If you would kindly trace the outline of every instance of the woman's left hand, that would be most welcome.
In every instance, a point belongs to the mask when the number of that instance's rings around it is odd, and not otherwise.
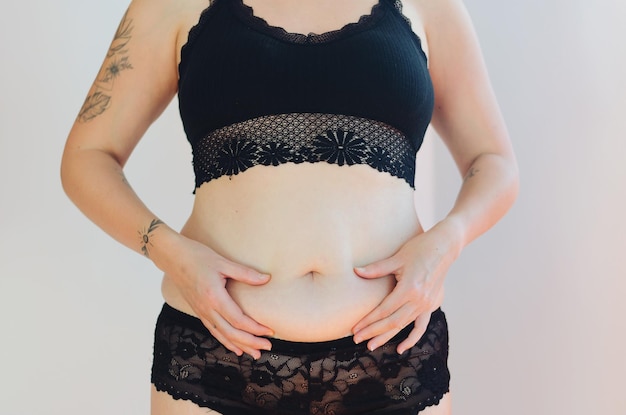
[[[461,244],[458,232],[452,224],[444,220],[425,233],[420,234],[407,241],[393,256],[362,267],[354,268],[355,272],[360,278],[371,279],[393,275],[398,282],[392,292],[373,310],[354,326],[353,331],[356,344],[368,339],[368,349],[373,350],[384,344],[410,323],[415,322],[414,327],[407,338],[398,345],[397,350],[400,354],[414,346],[424,333],[430,320],[431,313],[442,305],[444,294],[443,282],[448,269],[459,253]]]

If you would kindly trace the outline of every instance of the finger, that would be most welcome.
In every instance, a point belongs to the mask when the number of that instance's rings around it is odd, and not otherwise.
[[[226,296],[222,297],[213,304],[213,305],[220,316],[231,326],[237,329],[259,336],[272,336],[275,334],[271,328],[262,325],[243,313],[241,309],[227,293],[225,289]]]
[[[354,338],[357,343],[366,339],[370,339],[368,343],[368,349],[372,350],[384,344],[413,320],[417,314],[411,304],[407,303],[397,310],[391,315],[386,318],[377,321],[371,324],[358,333]]]
[[[398,345],[397,350],[398,354],[402,354],[407,350],[411,348],[421,339],[425,332],[427,328],[430,321],[431,316],[431,312],[426,312],[419,315],[415,321],[415,326],[409,334],[409,336]]]
[[[379,278],[394,274],[399,269],[401,265],[400,260],[393,256],[361,267],[355,267],[354,271],[358,276],[363,278],[370,279]]]
[[[199,318],[204,325],[215,338],[225,347],[234,353],[238,356],[241,356],[244,352],[232,342],[227,339],[220,331],[215,324],[208,320],[203,318]]]
[[[223,259],[223,260],[219,268],[219,272],[226,277],[251,285],[261,285],[266,283],[271,279],[270,275],[259,272],[251,268]]]
[[[271,344],[268,339],[256,337],[246,332],[234,328],[225,320],[221,316],[216,316],[215,324],[216,328],[225,339],[239,349],[256,359],[260,358],[261,354],[260,350],[271,350]]]
[[[398,284],[387,297],[373,310],[363,318],[354,326],[353,331],[356,337],[361,337],[362,339],[371,338],[361,334],[360,332],[370,325],[389,316],[405,304],[409,299],[405,294]]]

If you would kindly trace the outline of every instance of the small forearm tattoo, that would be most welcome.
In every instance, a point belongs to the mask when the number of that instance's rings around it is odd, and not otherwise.
[[[141,251],[146,257],[150,258],[149,251],[149,247],[153,246],[152,241],[151,243],[152,234],[163,222],[158,219],[153,219],[150,224],[148,228],[144,228],[138,232],[140,236],[141,240]]]
[[[110,107],[112,98],[111,92],[113,89],[115,79],[119,77],[122,71],[133,69],[133,67],[129,60],[127,44],[130,42],[133,28],[133,20],[127,17],[128,10],[124,15],[115,35],[106,57],[105,61],[96,79],[93,92],[86,99],[78,115],[78,121],[83,122],[87,122],[92,120],[104,112]]]
[[[130,187],[130,184],[127,179],[123,171],[119,171],[120,176],[122,183],[123,183],[127,186]]]
[[[475,176],[480,170],[476,168],[473,167],[472,166],[466,175],[464,180],[467,180]]]

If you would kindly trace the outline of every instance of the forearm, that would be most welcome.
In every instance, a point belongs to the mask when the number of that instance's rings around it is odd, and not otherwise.
[[[61,176],[64,189],[68,196],[86,216],[116,240],[135,251],[153,259],[161,250],[178,236],[176,232],[160,221],[158,217],[145,206],[127,182],[121,166],[115,158],[105,152],[94,149],[80,149],[72,150],[66,149],[61,168]]]
[[[460,190],[454,205],[441,224],[447,224],[451,228],[459,251],[485,232],[501,219],[510,208],[517,196],[519,184],[517,166],[513,156],[486,153],[481,155],[474,160],[466,173]]]

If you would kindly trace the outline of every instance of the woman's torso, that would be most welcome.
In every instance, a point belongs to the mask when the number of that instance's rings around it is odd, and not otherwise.
[[[272,275],[270,282],[263,286],[250,286],[231,280],[226,288],[248,316],[275,330],[276,337],[297,341],[319,341],[347,336],[357,322],[377,305],[393,288],[395,281],[392,276],[371,280],[362,279],[353,272],[353,268],[391,256],[409,239],[422,231],[414,207],[414,191],[409,183],[396,175],[380,171],[368,164],[340,165],[336,163],[315,162],[311,163],[281,163],[277,165],[256,165],[236,174],[222,174],[198,185],[193,213],[180,233],[204,243],[226,258]],[[272,12],[272,7],[246,3],[255,6],[254,13],[263,17],[272,25],[286,27],[287,31],[324,33],[359,20],[360,16],[369,14],[373,4],[355,0],[333,8],[332,19],[324,19],[321,13],[306,19],[311,25],[300,29],[290,19],[303,24],[295,9]],[[171,281],[165,275],[163,286],[164,299],[174,307],[193,314]],[[200,8],[191,7],[180,32],[185,34],[198,19]],[[181,34],[180,47],[185,43],[186,36]],[[216,0],[236,2],[241,0]]]

